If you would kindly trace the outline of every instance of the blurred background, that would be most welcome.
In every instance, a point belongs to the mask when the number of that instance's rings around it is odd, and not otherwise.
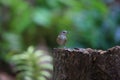
[[[56,42],[56,38],[59,33],[63,30],[67,30],[68,32],[68,36],[67,34],[68,40],[66,46],[66,47],[73,48],[77,47],[86,48],[102,49],[105,50],[116,45],[120,45],[120,1],[118,0],[90,0],[92,1],[86,0],[0,0],[0,80],[46,80],[50,79],[52,71],[52,56],[51,58],[52,49],[58,46]],[[41,66],[45,64],[46,68],[44,70]],[[44,56],[42,60],[41,56]]]

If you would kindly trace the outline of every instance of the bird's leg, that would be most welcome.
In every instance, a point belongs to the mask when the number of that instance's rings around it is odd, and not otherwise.
[[[66,46],[64,45],[62,45],[57,48],[64,48],[65,50]]]
[[[63,47],[65,50],[66,47],[64,43]]]

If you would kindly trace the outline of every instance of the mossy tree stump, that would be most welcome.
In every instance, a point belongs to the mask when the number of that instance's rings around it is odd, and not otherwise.
[[[111,48],[106,51],[100,50],[94,50],[89,48],[85,49],[78,48],[70,49],[55,48],[53,52],[54,62],[54,63],[53,80],[120,80],[120,46],[116,46],[116,47]]]

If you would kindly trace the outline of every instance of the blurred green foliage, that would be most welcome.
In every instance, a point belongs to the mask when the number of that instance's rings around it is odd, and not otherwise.
[[[27,47],[32,44],[33,45],[38,46],[39,43],[41,39],[44,39],[48,46],[52,48],[57,46],[56,41],[56,37],[57,35],[60,31],[65,29],[68,30],[69,34],[68,42],[67,46],[70,47],[85,47],[102,48],[106,48],[107,44],[102,43],[104,42],[106,43],[103,39],[99,39],[100,36],[102,36],[101,30],[100,30],[102,22],[106,17],[108,14],[108,9],[106,5],[101,0],[95,1],[97,0],[93,0],[89,2],[88,0],[62,0],[35,0],[37,1],[31,0],[2,0],[0,1],[1,5],[2,12],[1,21],[2,19],[1,33],[1,47],[3,48],[2,51],[10,50],[11,51],[16,51],[21,50]],[[99,45],[99,43],[102,44],[104,45]]]
[[[90,0],[92,1],[86,0],[0,0],[0,49],[1,53],[0,54],[3,55],[1,58],[4,58],[5,54],[10,52],[14,53],[18,53],[26,49],[28,46],[33,45],[39,48],[39,46],[45,46],[48,48],[53,48],[58,46],[56,42],[56,38],[58,34],[61,30],[67,30],[68,32],[68,40],[66,46],[71,48],[78,47],[86,48],[87,47],[99,49],[106,49],[116,45],[119,45],[120,41],[120,14],[119,16],[120,10],[120,2],[116,0],[117,1],[111,0]]]

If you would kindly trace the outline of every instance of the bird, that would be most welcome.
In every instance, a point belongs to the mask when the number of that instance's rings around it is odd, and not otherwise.
[[[67,39],[66,34],[67,36],[67,32],[68,31],[64,30],[63,31],[58,34],[60,35],[58,35],[56,40],[58,44],[58,45],[62,46],[66,47],[65,46]]]

